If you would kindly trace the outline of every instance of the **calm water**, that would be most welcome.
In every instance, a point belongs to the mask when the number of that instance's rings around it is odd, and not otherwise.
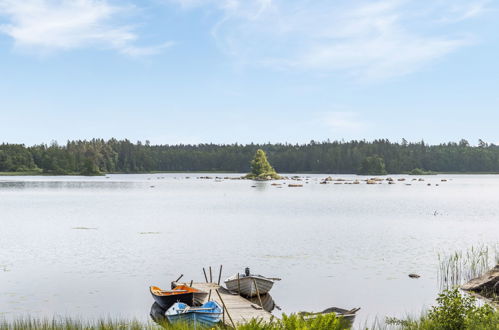
[[[224,265],[224,278],[249,266],[254,272],[283,278],[271,291],[276,302],[287,313],[303,310],[316,311],[332,306],[348,308],[361,307],[358,325],[376,317],[419,315],[424,307],[432,304],[438,288],[437,273],[438,253],[452,252],[483,244],[499,243],[499,176],[480,175],[431,176],[407,186],[400,182],[395,185],[320,185],[318,179],[326,175],[312,175],[303,188],[278,188],[267,182],[242,181],[228,180],[221,181],[196,179],[200,174],[151,174],[145,175],[111,175],[107,177],[0,177],[0,316],[9,319],[16,316],[133,317],[147,321],[152,301],[147,287],[152,284],[165,287],[182,273],[185,280],[203,281],[202,267]],[[423,276],[417,280],[410,279],[407,275],[414,272]]]

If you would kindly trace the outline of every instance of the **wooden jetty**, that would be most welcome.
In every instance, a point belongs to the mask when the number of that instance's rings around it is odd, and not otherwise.
[[[197,289],[209,293],[211,289],[211,300],[216,301],[219,305],[224,307],[224,316],[223,321],[228,326],[232,326],[249,322],[252,319],[259,319],[265,322],[269,322],[276,317],[259,306],[244,298],[227,290],[216,283],[185,283],[175,282],[176,285],[185,284]]]

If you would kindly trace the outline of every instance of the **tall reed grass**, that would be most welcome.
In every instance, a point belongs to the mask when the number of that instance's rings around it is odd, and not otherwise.
[[[173,325],[166,323],[157,324],[150,322],[142,322],[135,320],[120,320],[104,319],[93,321],[85,321],[77,319],[68,318],[52,319],[20,318],[12,321],[0,320],[0,330],[143,330],[190,330],[193,328],[188,324],[178,323]]]
[[[141,329],[150,330],[190,330],[195,328],[192,325],[179,323],[174,324],[164,323],[158,324],[135,321],[111,320],[83,321],[69,318],[52,320],[46,319],[23,318],[12,321],[0,320],[0,330],[95,330],[137,330]],[[295,314],[288,315],[283,315],[282,319],[275,319],[271,322],[265,322],[257,320],[250,320],[248,323],[237,326],[237,330],[337,330],[350,329],[350,323],[346,320],[331,313],[332,314],[319,315],[313,318],[308,318]],[[223,325],[219,325],[209,329],[217,330],[231,329]],[[200,330],[207,329],[197,325],[196,330]]]
[[[474,278],[481,276],[499,262],[499,244],[492,246],[493,247],[485,245],[474,247],[464,251],[458,251],[448,255],[439,254],[438,257],[439,262],[438,275],[439,286],[441,290],[449,289],[461,285]]]

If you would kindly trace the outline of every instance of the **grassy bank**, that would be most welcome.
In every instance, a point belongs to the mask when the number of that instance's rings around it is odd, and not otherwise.
[[[182,174],[190,174],[194,173],[205,174],[239,174],[242,172],[232,171],[210,171],[206,170],[202,171],[152,171],[122,172],[110,172],[95,174],[90,176],[102,176],[110,174]],[[499,172],[435,172],[419,174],[412,174],[408,172],[404,172],[402,173],[389,173],[382,175],[369,175],[372,176],[377,176],[404,175],[416,176],[439,175],[497,175]],[[89,176],[77,172],[73,173],[58,174],[39,172],[41,171],[21,171],[19,172],[0,172],[0,176]],[[285,176],[318,174],[323,175],[335,175],[339,176],[344,175],[356,175],[356,173],[333,173],[327,172],[305,171],[299,172],[292,172],[280,173]]]
[[[0,172],[0,176],[84,176],[83,174],[77,173],[69,173],[61,174],[47,173],[40,171],[17,171],[13,172]],[[103,174],[97,174],[94,176],[101,176],[105,174]]]
[[[412,330],[499,330],[499,312],[488,305],[478,305],[475,297],[461,294],[457,289],[443,291],[437,299],[437,304],[421,317],[416,319],[412,318],[403,319],[387,318],[385,324],[376,323],[370,326],[361,327],[358,329],[373,330],[391,329]],[[194,328],[187,324],[159,324],[125,320],[108,320],[86,321],[71,319],[70,318],[49,320],[45,319],[22,318],[12,321],[0,321],[0,330],[19,330],[23,329],[34,330],[111,330],[118,329],[127,330],[144,329],[157,330],[161,329],[174,330],[189,330]],[[246,324],[238,326],[237,330],[336,330],[351,329],[347,321],[332,314],[320,315],[314,318],[308,318],[294,314],[289,316],[283,315],[281,320],[275,320],[269,324],[256,320],[252,320]],[[211,329],[229,329],[221,325]],[[197,329],[201,329],[198,325]]]
[[[161,329],[174,330],[189,330],[195,328],[187,324],[178,324],[171,325],[167,323],[156,324],[151,322],[147,323],[137,321],[119,320],[108,320],[86,321],[72,319],[68,318],[64,319],[52,319],[54,320],[42,319],[25,318],[12,321],[0,321],[0,330],[20,330],[24,329],[31,330],[89,330],[93,329],[100,330],[136,330],[140,329],[157,330]],[[313,319],[308,319],[295,315],[288,316],[284,315],[282,320],[275,320],[271,323],[265,323],[255,320],[253,320],[246,324],[237,327],[238,330],[278,330],[282,329],[299,330],[315,329],[320,330],[336,330],[349,329],[348,322],[331,314],[326,315],[320,315]],[[212,328],[213,329],[230,329],[222,325]],[[199,325],[196,329],[202,329]]]
[[[387,324],[391,325],[398,329],[411,330],[434,330],[495,330],[499,329],[499,312],[486,303],[480,306],[474,296],[462,294],[457,289],[446,290],[437,297],[437,305],[432,307],[430,310],[418,319],[413,319],[409,318],[404,320],[394,319],[388,319]]]
[[[42,175],[44,174],[38,171],[23,171],[21,172],[0,172],[0,176],[29,176],[38,175]]]

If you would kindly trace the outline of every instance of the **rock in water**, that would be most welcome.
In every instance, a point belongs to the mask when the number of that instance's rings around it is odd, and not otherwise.
[[[494,296],[495,295],[499,295],[499,264],[492,269],[486,273],[482,276],[471,280],[465,284],[461,287],[463,290],[472,291],[476,292],[486,297]]]
[[[411,279],[412,278],[416,279],[421,277],[421,276],[417,274],[412,273],[408,275]]]

